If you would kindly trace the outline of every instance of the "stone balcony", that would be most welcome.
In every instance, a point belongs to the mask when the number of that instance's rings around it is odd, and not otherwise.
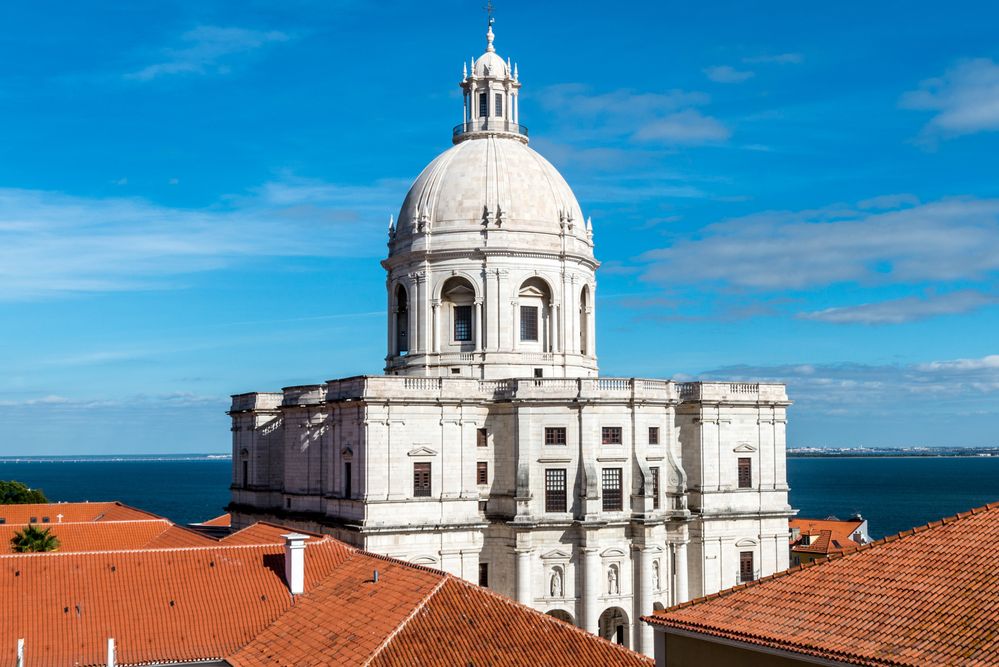
[[[399,376],[357,376],[327,382],[323,384],[288,387],[281,393],[242,394],[233,397],[232,411],[265,410],[305,405],[317,405],[327,402],[372,399],[513,401],[521,400],[590,401],[659,401],[669,403],[700,401],[732,403],[787,402],[785,387],[781,384],[710,382],[677,383],[670,380],[637,378],[521,378],[490,380],[462,378]]]

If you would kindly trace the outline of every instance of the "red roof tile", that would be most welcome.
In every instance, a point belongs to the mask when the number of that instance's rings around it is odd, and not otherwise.
[[[173,531],[191,532],[177,527],[165,519],[158,520],[89,523],[39,524],[40,528],[46,529],[59,540],[58,552],[76,552],[139,549],[154,546],[169,533],[173,536]],[[13,553],[11,541],[15,534],[25,528],[25,524],[13,525],[0,525],[0,552]],[[195,534],[201,544],[213,544],[213,540]],[[173,545],[192,546],[191,541],[180,545],[175,540]],[[170,546],[169,541],[162,546]]]
[[[220,527],[231,527],[231,515],[227,513],[197,524],[201,526]]]
[[[807,544],[800,538],[792,543],[791,551],[801,553],[824,554],[836,553],[855,548],[858,544],[850,537],[864,524],[863,520],[850,520],[846,521],[832,520],[800,519],[793,519],[789,521],[789,526],[792,530],[797,529],[801,536],[809,536],[813,539]]]
[[[837,555],[654,614],[643,619],[656,626],[676,629],[853,664],[913,666],[999,664],[999,502],[866,545],[843,555]]]
[[[307,535],[309,543],[323,538],[319,535],[265,522],[259,522],[221,538],[220,543],[228,545],[279,544],[284,544],[283,535],[294,532],[300,534]]]
[[[4,519],[6,524],[27,524],[34,518],[37,523],[42,524],[47,517],[49,524],[106,521],[145,520],[163,518],[154,514],[130,507],[118,502],[75,502],[73,503],[24,504],[10,504],[0,505],[0,519]],[[57,517],[61,514],[62,518]]]

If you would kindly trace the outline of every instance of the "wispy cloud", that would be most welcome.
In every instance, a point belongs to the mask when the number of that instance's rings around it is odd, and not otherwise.
[[[624,89],[603,93],[594,93],[588,87],[578,84],[566,84],[547,88],[541,96],[542,104],[552,111],[573,110],[575,131],[578,139],[589,141],[604,139],[629,139],[639,143],[660,145],[697,144],[717,143],[726,140],[731,134],[728,128],[719,120],[703,113],[699,108],[708,104],[710,98],[704,93],[679,90],[660,92],[640,92]]]
[[[383,232],[384,220],[405,194],[406,183],[389,179],[366,186],[346,186],[286,176],[248,193],[227,198],[216,206],[200,209],[171,208],[138,198],[87,198],[40,190],[0,189],[0,300],[40,298],[69,293],[133,290],[177,286],[181,275],[223,268],[248,257],[275,256],[343,256],[366,252],[377,246],[377,235]]]
[[[912,284],[924,281],[944,283],[963,280],[987,279],[999,270],[999,199],[953,198],[897,210],[872,212],[843,207],[801,211],[771,211],[709,225],[696,235],[679,239],[670,247],[649,251],[640,258],[646,263],[645,279],[665,284],[688,283],[710,283],[761,290],[796,290],[841,283],[878,284]]]
[[[804,60],[804,56],[800,53],[789,52],[787,53],[752,56],[743,58],[742,62],[748,64],[777,64],[781,65],[796,64],[801,64]]]
[[[854,306],[838,307],[798,314],[800,318],[840,324],[864,324],[869,325],[900,324],[938,316],[965,313],[999,303],[999,297],[972,290],[962,290],[944,294],[936,294],[925,297],[910,297],[885,301],[877,303],[867,303]]]
[[[718,83],[741,83],[753,77],[756,73],[746,70],[738,70],[731,66],[725,65],[707,67],[704,71],[707,77],[711,80]]]
[[[987,57],[959,62],[941,76],[923,81],[917,90],[906,93],[899,102],[903,108],[936,112],[924,128],[923,139],[931,142],[936,139],[987,131],[999,131],[999,65]]]
[[[142,81],[147,81],[163,76],[186,74],[226,74],[230,72],[234,59],[271,44],[288,41],[291,36],[279,31],[262,31],[235,27],[199,26],[181,35],[177,46],[164,49],[158,61],[126,74],[126,78]]]

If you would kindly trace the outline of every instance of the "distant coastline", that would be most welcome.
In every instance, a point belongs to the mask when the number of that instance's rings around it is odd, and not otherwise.
[[[942,457],[951,458],[958,457],[963,458],[978,457],[989,458],[994,457],[999,458],[999,447],[923,447],[877,448],[860,447],[852,448],[835,448],[802,447],[787,449],[787,457],[792,458],[938,458]]]
[[[5,463],[81,463],[134,462],[169,461],[173,462],[182,461],[197,461],[230,460],[232,454],[224,453],[203,454],[189,453],[187,454],[111,455],[80,455],[26,456],[0,456],[0,464]]]

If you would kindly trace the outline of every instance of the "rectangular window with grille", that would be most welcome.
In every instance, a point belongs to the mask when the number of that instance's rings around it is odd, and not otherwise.
[[[489,583],[489,570],[488,563],[479,563],[478,576],[478,582],[479,586],[488,587]]]
[[[602,444],[606,445],[611,444],[622,444],[622,427],[602,427]]]
[[[567,478],[565,469],[546,469],[545,474],[545,511],[563,513],[567,511]]]
[[[622,468],[606,468],[602,470],[602,507],[603,511],[620,511],[623,509],[622,486]]]
[[[477,447],[488,447],[488,432],[486,428],[478,428],[477,431]]]
[[[479,94],[479,117],[484,118],[488,117],[488,93],[483,92]]]
[[[738,458],[738,488],[752,488],[752,462],[751,458]]]
[[[472,305],[463,305],[461,306],[454,306],[454,329],[453,334],[455,342],[467,342],[472,341]]]
[[[653,501],[652,503],[653,509],[660,509],[660,467],[650,467],[650,471],[652,491]]]
[[[523,341],[538,341],[538,307],[534,306],[520,306],[520,339]]]
[[[427,497],[431,496],[431,463],[427,462],[416,462],[413,468],[414,492],[414,497]]]
[[[546,445],[565,445],[567,442],[565,427],[545,427],[544,444]]]
[[[494,97],[495,103],[495,109],[494,109],[496,117],[503,117],[503,107],[504,105],[503,94],[497,92]]]
[[[484,485],[488,484],[488,462],[477,462],[476,473],[477,484]]]
[[[748,582],[754,580],[754,553],[751,551],[740,552],[740,582]]]
[[[648,432],[648,444],[652,445],[656,445],[660,444],[660,431],[659,427],[649,427]]]

